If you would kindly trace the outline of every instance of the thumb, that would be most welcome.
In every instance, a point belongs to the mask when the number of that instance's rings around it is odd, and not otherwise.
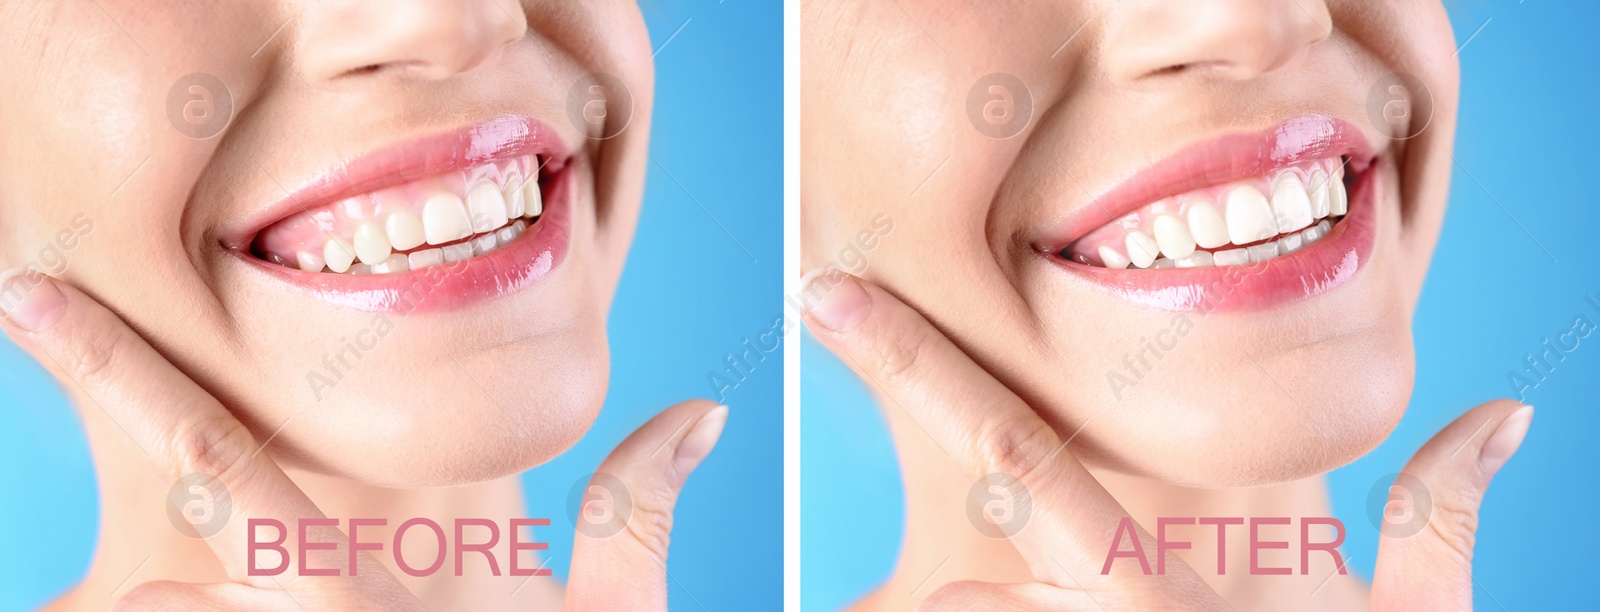
[[[1473,587],[1471,564],[1480,503],[1492,478],[1521,445],[1531,423],[1534,408],[1509,400],[1494,400],[1469,411],[1433,437],[1413,457],[1390,488],[1372,587],[1373,610],[1409,609],[1471,609]]]
[[[728,408],[707,400],[690,400],[667,409],[636,430],[609,455],[589,482],[579,512],[566,599],[566,609],[667,610],[666,560],[676,498],[688,476],[710,452],[720,436],[728,415]]]

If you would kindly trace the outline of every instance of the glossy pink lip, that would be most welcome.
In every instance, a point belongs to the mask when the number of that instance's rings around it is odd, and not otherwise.
[[[1374,161],[1376,153],[1357,128],[1338,118],[1302,115],[1263,133],[1230,135],[1194,145],[1123,182],[1042,235],[1034,244],[1039,254],[1068,273],[1132,302],[1171,311],[1258,310],[1321,294],[1348,281],[1370,257],[1375,243],[1377,194],[1383,175]],[[1148,269],[1112,269],[1073,262],[1057,254],[1075,239],[1150,202],[1196,189],[1268,174],[1299,162],[1345,155],[1350,211],[1323,239],[1301,250],[1263,262],[1237,266]]]
[[[570,241],[572,181],[567,150],[553,129],[531,117],[502,116],[476,126],[385,148],[328,172],[241,224],[246,229],[225,233],[221,244],[260,272],[335,305],[367,311],[428,312],[464,307],[511,293],[543,279],[563,261]],[[537,224],[509,245],[482,256],[405,273],[374,275],[349,275],[306,272],[265,261],[248,252],[256,234],[287,216],[345,198],[485,163],[526,155],[540,155],[545,161],[541,182],[545,184],[545,208]]]
[[[223,232],[222,245],[231,249],[247,249],[255,235],[274,223],[295,214],[342,199],[494,161],[526,155],[538,155],[549,160],[545,167],[546,172],[560,171],[568,159],[567,148],[553,129],[536,119],[518,115],[504,115],[474,126],[398,144],[353,160],[312,179],[285,197],[242,221],[239,228]]]

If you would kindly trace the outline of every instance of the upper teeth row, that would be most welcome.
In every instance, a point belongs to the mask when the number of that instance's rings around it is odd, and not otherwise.
[[[543,212],[541,195],[537,181],[515,182],[499,190],[491,182],[482,181],[470,189],[465,202],[453,193],[440,192],[427,199],[421,218],[406,210],[393,211],[381,225],[375,221],[362,222],[356,229],[351,243],[339,238],[328,239],[320,255],[304,251],[297,252],[297,263],[302,270],[317,272],[324,266],[336,273],[346,272],[356,260],[368,265],[375,265],[388,260],[395,250],[404,251],[426,244],[440,245],[503,228],[514,219],[537,217]]]
[[[1213,249],[1230,244],[1245,246],[1284,234],[1290,234],[1311,226],[1320,219],[1342,216],[1347,213],[1348,201],[1340,167],[1325,172],[1322,164],[1315,164],[1309,169],[1281,171],[1270,183],[1270,199],[1258,186],[1261,180],[1240,182],[1224,187],[1216,199],[1224,210],[1220,214],[1212,198],[1199,194],[1186,194],[1184,211],[1174,206],[1160,206],[1162,212],[1154,214],[1147,227],[1139,213],[1127,217],[1116,229],[1121,231],[1120,241],[1115,232],[1099,237],[1095,253],[1106,267],[1124,268],[1130,265],[1148,269],[1161,257],[1177,261],[1191,257],[1199,249]]]
[[[448,261],[451,255],[471,256],[474,248],[485,251],[520,234],[528,223],[520,220],[538,218],[544,210],[536,160],[532,156],[510,160],[506,166],[492,163],[355,197],[319,209],[303,212],[262,232],[261,253],[265,259],[310,272],[359,273],[365,270],[379,272],[404,270],[395,264],[404,260],[412,268]],[[424,245],[449,246],[407,253]]]

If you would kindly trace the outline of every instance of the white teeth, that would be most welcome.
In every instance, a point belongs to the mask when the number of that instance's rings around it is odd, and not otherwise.
[[[1124,269],[1130,265],[1131,261],[1120,252],[1109,246],[1101,246],[1098,250],[1098,254],[1105,268]]]
[[[1303,247],[1303,236],[1299,233],[1294,233],[1279,238],[1276,242],[1278,246],[1278,251],[1280,255],[1285,255],[1298,250]]]
[[[328,203],[267,228],[251,245],[252,253],[269,262],[308,272],[350,274],[383,274],[423,269],[501,249],[519,239],[545,212],[537,170],[528,177],[528,168],[542,168],[538,156],[529,155],[486,163],[476,167]]]
[[[508,220],[506,203],[501,191],[490,182],[482,181],[472,187],[467,194],[467,206],[472,222],[473,233],[480,233],[492,231],[506,224]]]
[[[1299,230],[1308,226],[1313,222],[1311,203],[1305,187],[1297,175],[1285,171],[1278,179],[1274,187],[1271,201],[1276,223],[1276,233],[1282,234]]]
[[[1176,266],[1180,268],[1203,267],[1209,267],[1214,265],[1214,258],[1213,254],[1205,251],[1197,251],[1188,257],[1176,260]]]
[[[506,185],[502,193],[506,203],[508,218],[513,219],[521,218],[525,212],[525,198],[521,180],[517,175],[512,175],[507,178]]]
[[[1347,207],[1348,203],[1346,189],[1339,177],[1332,177],[1329,188],[1330,215],[1338,216],[1347,214]]]
[[[472,245],[469,241],[446,246],[439,250],[443,251],[444,261],[449,262],[454,262],[464,260],[472,257],[473,253]]]
[[[1133,264],[1140,268],[1149,268],[1156,259],[1159,248],[1156,241],[1142,231],[1135,230],[1128,233],[1125,238],[1125,246],[1128,256]]]
[[[343,273],[349,270],[356,257],[353,248],[349,244],[337,239],[331,239],[324,244],[323,257],[328,269],[336,273]]]
[[[1274,243],[1267,243],[1247,247],[1250,262],[1259,262],[1269,260],[1278,256],[1278,246]]]
[[[1187,224],[1176,216],[1168,215],[1161,215],[1155,218],[1153,225],[1154,237],[1159,246],[1161,252],[1164,256],[1174,259],[1187,257],[1195,251],[1196,241],[1192,238]]]
[[[1345,170],[1334,160],[1320,160],[1277,171],[1263,192],[1261,178],[1244,180],[1217,187],[1209,187],[1155,202],[1106,226],[1060,254],[1064,258],[1093,265],[1097,254],[1099,264],[1111,269],[1226,266],[1265,261],[1297,252],[1330,235],[1334,223],[1348,213],[1348,194],[1342,180]]]
[[[409,211],[401,210],[390,214],[385,223],[385,232],[393,248],[402,251],[409,250],[424,244],[426,237],[422,220]]]
[[[1214,253],[1214,264],[1217,266],[1240,265],[1249,263],[1250,259],[1248,250],[1243,248],[1218,251]]]
[[[497,248],[497,239],[495,234],[489,233],[474,239],[469,243],[472,245],[474,254],[482,254],[490,252]]]
[[[300,251],[296,253],[297,266],[302,270],[308,272],[321,272],[325,265],[325,259],[320,255],[305,251]]]
[[[1211,203],[1202,201],[1190,204],[1186,215],[1190,233],[1196,243],[1203,248],[1216,248],[1229,243],[1228,226],[1221,215]]]
[[[1313,218],[1318,219],[1328,216],[1330,211],[1329,190],[1329,183],[1327,175],[1322,170],[1314,170],[1309,177],[1308,191],[1311,208],[1311,214]]]
[[[473,224],[461,199],[451,193],[439,193],[429,198],[424,205],[423,222],[425,232],[426,242],[431,245],[437,245],[465,238],[471,235]]]
[[[395,254],[378,263],[371,264],[371,272],[375,274],[385,274],[392,273],[409,271],[408,256],[400,254]]]
[[[354,250],[359,260],[363,263],[371,265],[385,261],[390,255],[392,251],[389,241],[383,229],[371,222],[365,222],[358,226],[354,234]]]
[[[1268,238],[1276,234],[1276,226],[1272,209],[1267,199],[1256,189],[1246,186],[1239,186],[1230,190],[1225,197],[1226,219],[1230,241],[1235,244],[1242,245]]]
[[[427,249],[409,254],[407,258],[409,269],[416,270],[438,265],[444,262],[444,254],[442,249]]]
[[[525,207],[524,216],[528,218],[538,217],[542,214],[543,208],[542,195],[537,181],[531,178],[524,183],[524,193]]]

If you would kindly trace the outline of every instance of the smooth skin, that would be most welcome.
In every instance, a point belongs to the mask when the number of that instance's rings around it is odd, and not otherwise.
[[[0,269],[31,268],[55,278],[18,307],[9,291],[31,285],[1,278],[10,336],[54,374],[74,404],[91,451],[100,502],[97,542],[85,573],[53,606],[93,610],[172,597],[283,597],[251,591],[239,580],[236,530],[203,541],[186,537],[169,522],[167,494],[177,477],[201,470],[220,472],[236,503],[234,522],[254,517],[382,518],[388,525],[360,529],[361,542],[392,542],[397,527],[410,518],[507,520],[529,515],[519,474],[561,455],[583,437],[604,404],[610,367],[606,319],[639,217],[655,88],[652,46],[639,6],[632,0],[396,0],[383,2],[280,0],[216,3],[74,2],[0,1],[0,91]],[[322,364],[374,327],[374,314],[338,306],[266,275],[222,240],[293,190],[365,154],[480,124],[508,114],[540,119],[570,152],[572,238],[564,261],[536,285],[465,308],[391,315],[392,332],[336,374]],[[677,446],[680,458],[709,451],[727,413],[707,402],[689,402],[664,412],[617,449],[603,468],[624,480],[637,501],[629,531],[598,543],[579,535],[573,560],[571,582],[509,575],[502,555],[498,577],[479,555],[467,555],[463,575],[410,576],[393,567],[393,550],[376,556],[385,571],[351,580],[277,578],[307,608],[326,597],[468,609],[554,609],[562,601],[629,608],[664,608],[664,561],[675,494],[693,465],[661,449]],[[224,130],[203,140],[177,130],[166,102],[183,76],[200,71],[224,83],[234,110]],[[571,86],[593,72],[613,75],[629,88],[634,103],[623,131],[602,141],[567,113]],[[55,321],[27,332],[13,323],[49,295],[63,295]],[[433,540],[407,531],[406,559],[432,559]],[[333,388],[313,387],[311,373],[339,379]],[[526,552],[523,568],[545,560]]]
[[[854,274],[915,311],[926,331],[855,343],[816,333],[880,393],[905,492],[904,531],[896,567],[861,603],[861,608],[909,609],[952,582],[1014,583],[1041,579],[1038,557],[975,529],[967,512],[968,493],[981,473],[969,462],[950,462],[955,447],[1036,439],[1066,446],[1095,482],[1087,487],[1082,470],[1048,466],[1030,477],[1031,488],[1103,489],[1117,503],[1095,512],[1060,510],[1079,522],[1048,520],[1040,509],[1026,528],[1092,533],[1094,572],[1071,571],[1093,591],[1101,581],[1137,580],[1134,562],[1097,577],[1122,513],[1153,531],[1161,517],[1334,517],[1325,475],[1382,444],[1407,410],[1416,377],[1412,321],[1446,209],[1460,87],[1458,41],[1438,0],[1371,2],[1359,0],[1015,0],[998,9],[955,0],[808,0],[801,5],[801,270],[833,268]],[[1351,125],[1374,151],[1370,202],[1374,223],[1373,251],[1343,283],[1315,296],[1263,307],[1183,313],[1193,327],[1177,346],[1150,347],[1172,331],[1178,313],[1142,305],[1073,275],[1041,243],[1052,228],[1097,204],[1097,198],[1186,148],[1233,135],[1259,134],[1307,114],[1335,117]],[[1261,551],[1263,567],[1295,567],[1293,575],[1252,576],[1247,529],[1229,529],[1225,548],[1196,528],[1183,529],[1193,548],[1172,552],[1233,608],[1353,610],[1398,596],[1394,555],[1415,556],[1420,535],[1387,552],[1374,586],[1338,570],[1332,555],[1313,553],[1302,575],[1298,549]],[[1499,427],[1515,406],[1492,402],[1441,435],[1446,451],[1423,450],[1412,467],[1441,502],[1431,524],[1461,551],[1469,551],[1475,494],[1488,479],[1472,472],[1472,450],[1497,430],[1519,439],[1523,425]],[[1026,86],[1031,110],[1009,138],[986,132],[971,103],[985,76],[1006,73]],[[1374,120],[1393,99],[1382,79],[1399,74],[1414,76],[1432,103]],[[1407,560],[1404,572],[1457,582],[1463,573],[1452,563]],[[935,364],[927,349],[947,343],[960,350],[962,367]],[[1312,542],[1331,542],[1333,528],[1317,526]],[[930,437],[942,420],[969,426]],[[1133,389],[1116,385],[1112,373],[1137,379]],[[1423,597],[1432,584],[1402,583]]]
[[[137,585],[116,601],[117,610],[306,608],[317,609],[429,609],[369,553],[361,552],[354,577],[307,577],[292,571],[273,577],[247,575],[247,518],[272,518],[292,527],[300,519],[328,517],[285,473],[228,409],[162,357],[116,315],[73,287],[46,279],[4,318],[6,334],[63,380],[71,381],[149,454],[149,466],[167,483],[193,473],[214,474],[231,495],[233,518],[205,541],[226,571],[228,582],[203,584],[158,580]],[[570,578],[564,598],[568,609],[666,610],[667,590],[665,566],[673,505],[688,475],[711,450],[724,425],[728,409],[703,399],[674,405],[639,428],[611,453],[597,471],[618,477],[639,498],[627,527],[611,537],[596,538],[579,529],[575,536]],[[349,544],[340,530],[323,528],[311,540],[336,543],[337,549],[310,552],[308,567],[346,567]],[[292,560],[300,557],[295,537],[283,543]],[[257,565],[272,568],[278,560],[263,557]]]
[[[1125,609],[1233,609],[1193,569],[1174,554],[1167,557],[1165,576],[1118,570],[1102,575],[1102,563],[1115,526],[1130,514],[1074,456],[1068,444],[1030,406],[971,359],[916,311],[883,289],[849,275],[824,273],[807,276],[807,290],[824,297],[807,312],[808,326],[818,339],[879,390],[886,403],[902,408],[973,479],[992,473],[1015,475],[1032,497],[1030,522],[1007,539],[1026,563],[1033,581],[1007,584],[976,581],[953,581],[934,590],[917,605],[920,610]],[[1472,409],[1438,433],[1414,455],[1402,472],[1419,478],[1433,495],[1434,509],[1424,530],[1407,538],[1381,537],[1369,606],[1376,610],[1471,609],[1472,601],[1471,559],[1480,503],[1492,477],[1517,449],[1531,424],[1532,409],[1509,400],[1495,400]],[[1155,539],[1141,527],[1137,533],[1147,554],[1157,549]]]

